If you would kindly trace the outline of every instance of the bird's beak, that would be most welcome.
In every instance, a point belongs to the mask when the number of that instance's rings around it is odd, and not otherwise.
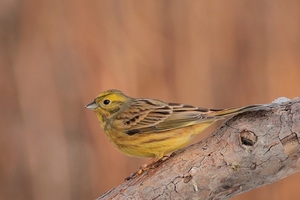
[[[85,106],[85,108],[92,110],[95,110],[98,106],[95,101],[96,100],[93,101]]]

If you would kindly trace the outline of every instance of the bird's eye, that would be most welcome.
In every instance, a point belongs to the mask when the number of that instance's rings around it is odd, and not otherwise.
[[[111,101],[107,99],[106,98],[103,102],[104,105],[108,105],[110,102]]]

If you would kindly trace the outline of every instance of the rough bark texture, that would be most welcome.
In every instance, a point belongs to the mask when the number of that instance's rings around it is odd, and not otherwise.
[[[157,167],[145,172],[141,175],[120,185],[98,198],[99,199],[227,199],[243,192],[277,181],[297,172],[300,170],[299,149],[300,123],[300,100],[296,99],[279,105],[272,105],[269,109],[246,113],[238,115],[228,120],[216,131],[207,138],[198,143],[181,150],[175,153]]]

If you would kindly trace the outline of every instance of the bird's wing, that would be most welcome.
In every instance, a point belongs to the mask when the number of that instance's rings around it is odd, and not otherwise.
[[[210,110],[205,108],[201,108],[189,105],[174,103],[168,103],[169,107],[171,107],[173,112],[172,115],[163,122],[157,125],[157,128],[160,129],[167,130],[184,127],[188,126],[205,122],[219,120],[224,118],[222,117],[218,117],[213,115],[209,116],[207,114],[213,112]]]
[[[214,121],[218,119],[222,119],[222,117],[211,116],[207,116],[204,114],[210,112],[208,109],[200,108],[188,105],[173,103],[166,103],[158,100],[150,99],[135,99],[130,106],[121,112],[116,117],[114,121],[114,127],[120,128],[126,131],[127,134],[132,135],[139,133],[144,133],[161,132],[165,131],[179,128],[203,122]]]

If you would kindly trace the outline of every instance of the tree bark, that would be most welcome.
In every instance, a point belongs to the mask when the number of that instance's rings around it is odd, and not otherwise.
[[[144,172],[135,178],[125,182],[99,197],[98,200],[103,199],[227,199],[242,193],[264,185],[270,184],[297,172],[300,170],[300,161],[299,157],[300,153],[299,143],[300,129],[300,98],[294,100],[272,105],[263,110],[243,113],[233,117],[227,121],[217,130],[205,139],[195,144],[174,153],[156,167]]]

